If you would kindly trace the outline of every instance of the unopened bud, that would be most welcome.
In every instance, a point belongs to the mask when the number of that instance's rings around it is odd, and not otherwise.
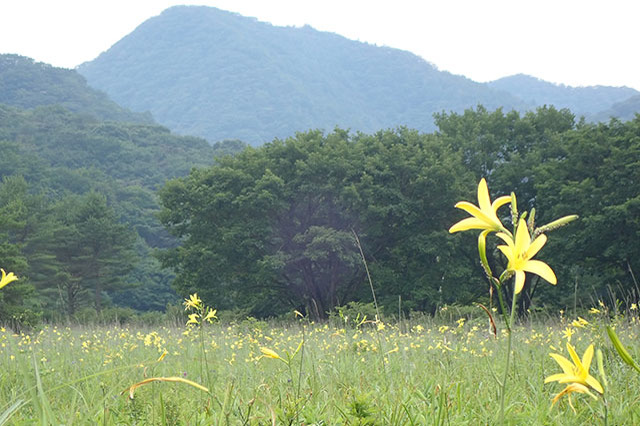
[[[598,348],[596,352],[596,356],[598,368],[599,370],[599,374],[602,380],[604,387],[605,391],[606,390],[608,386],[603,362],[603,355],[601,349]]]
[[[577,219],[579,215],[568,215],[554,221],[539,228],[535,230],[535,236],[548,232],[552,231],[565,225]]]
[[[533,234],[535,225],[535,215],[536,211],[535,208],[532,208],[528,219],[527,222],[528,229],[530,234]]]
[[[511,192],[511,204],[512,222],[514,226],[518,223],[518,216],[517,203],[516,196],[514,192]]]

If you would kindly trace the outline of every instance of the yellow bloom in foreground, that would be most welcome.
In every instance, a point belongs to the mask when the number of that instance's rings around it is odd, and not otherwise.
[[[5,270],[0,268],[1,274],[0,285],[0,289],[7,285],[8,284],[16,280],[18,280],[18,279],[17,275],[16,277],[12,271],[8,274],[6,274]]]
[[[532,259],[545,244],[547,240],[546,235],[542,234],[532,241],[529,232],[526,221],[520,218],[516,233],[515,242],[511,235],[502,232],[495,234],[500,238],[508,245],[501,245],[497,247],[508,259],[507,271],[515,272],[515,293],[517,294],[522,290],[525,280],[525,272],[530,272],[538,275],[550,283],[556,285],[557,279],[552,269],[544,262]]]
[[[450,233],[474,229],[478,229],[487,231],[487,233],[492,231],[496,232],[500,231],[504,232],[508,232],[497,217],[497,212],[498,208],[510,202],[511,196],[502,196],[491,203],[487,184],[484,178],[479,183],[477,192],[478,202],[478,207],[471,203],[464,201],[456,203],[454,207],[464,210],[473,217],[464,219],[453,225],[449,230]]]
[[[603,387],[594,377],[589,374],[590,365],[593,357],[594,352],[593,343],[587,348],[581,360],[570,343],[567,343],[567,348],[573,363],[561,355],[553,353],[549,355],[562,367],[564,373],[555,374],[550,376],[545,379],[545,383],[556,381],[560,383],[568,383],[567,387],[552,400],[554,405],[563,395],[568,395],[570,400],[570,394],[574,392],[580,393],[584,393],[596,398],[590,391],[590,389],[594,390],[600,394],[604,393]]]

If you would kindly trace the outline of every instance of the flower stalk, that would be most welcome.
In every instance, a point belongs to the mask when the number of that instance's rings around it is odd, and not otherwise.
[[[504,375],[500,385],[500,410],[499,415],[500,423],[504,425],[504,412],[506,388],[511,361],[513,334],[518,295],[523,290],[526,280],[526,273],[536,274],[554,286],[557,282],[556,275],[546,263],[532,258],[546,245],[547,237],[545,233],[564,225],[576,219],[576,215],[566,216],[537,229],[535,227],[536,209],[521,214],[518,212],[516,195],[512,192],[509,196],[502,196],[491,202],[487,184],[484,178],[479,182],[477,191],[478,205],[463,201],[456,203],[455,207],[466,211],[471,217],[463,219],[449,228],[450,233],[469,230],[481,230],[478,239],[478,251],[482,267],[490,283],[490,293],[496,287],[503,318],[508,333],[506,358]],[[493,232],[504,244],[496,246],[507,260],[507,264],[499,279],[494,277],[486,254],[486,239]],[[498,217],[498,208],[510,203],[513,232],[508,231]],[[511,309],[507,310],[503,292],[505,283],[513,276],[513,290],[511,294]]]

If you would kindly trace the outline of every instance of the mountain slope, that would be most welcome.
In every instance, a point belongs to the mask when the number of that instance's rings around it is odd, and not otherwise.
[[[520,98],[525,102],[533,107],[548,105],[553,105],[557,108],[567,108],[577,115],[583,115],[590,118],[601,111],[608,109],[614,104],[624,101],[635,95],[640,95],[639,91],[626,87],[610,87],[602,86],[572,87],[550,83],[528,75],[519,74],[499,79],[486,84],[490,87],[508,92]]]
[[[58,105],[41,106],[25,110],[0,104],[0,187],[9,178],[24,178],[32,194],[43,194],[43,202],[53,203],[70,197],[96,192],[104,195],[121,220],[137,233],[136,251],[140,261],[134,270],[124,277],[126,282],[141,284],[136,289],[111,295],[118,304],[144,310],[150,309],[163,310],[169,301],[174,302],[176,297],[169,285],[171,274],[163,270],[152,255],[154,248],[172,246],[176,241],[169,236],[156,217],[159,207],[155,192],[167,179],[187,175],[192,168],[210,166],[217,154],[226,154],[238,151],[242,146],[232,141],[214,147],[201,138],[172,135],[167,128],[155,125],[101,121],[85,113],[73,113]],[[55,288],[55,280],[44,276],[48,288]],[[34,260],[41,253],[33,252]]]
[[[640,95],[635,95],[621,102],[618,102],[612,105],[610,109],[600,112],[592,117],[594,121],[607,121],[611,118],[614,117],[624,121],[633,120],[636,115],[640,113]]]
[[[201,136],[211,141],[238,139],[257,144],[312,128],[330,130],[336,126],[367,132],[403,125],[425,131],[434,130],[432,114],[444,110],[458,111],[481,104],[492,109],[502,106],[508,109],[524,106],[516,97],[462,77],[439,71],[424,60],[408,52],[356,42],[334,34],[317,31],[311,28],[277,27],[235,14],[208,7],[178,6],[166,10],[160,15],[148,20],[93,61],[81,65],[78,70],[92,85],[109,94],[117,102],[136,111],[149,110],[159,122],[180,133]]]
[[[89,87],[85,79],[74,70],[59,68],[43,63],[36,62],[30,58],[12,54],[0,54],[0,103],[21,108],[33,108],[39,106],[58,104],[72,111],[92,115],[96,118],[104,120],[136,122],[150,124],[154,121],[149,114],[135,113],[120,106],[108,98],[106,94]]]

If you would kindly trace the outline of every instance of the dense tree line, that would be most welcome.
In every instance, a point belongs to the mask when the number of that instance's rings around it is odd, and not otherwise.
[[[475,188],[481,177],[486,177],[495,196],[516,191],[521,211],[536,207],[538,224],[575,212],[581,220],[555,233],[542,254],[561,279],[558,287],[539,286],[535,277],[527,279],[521,308],[571,305],[575,297],[585,304],[601,297],[638,298],[638,288],[631,272],[638,270],[640,179],[640,117],[626,123],[615,121],[596,125],[577,122],[569,111],[545,107],[523,115],[479,108],[459,114],[437,114],[438,133],[423,134],[407,129],[381,131],[373,135],[354,134],[338,129],[329,134],[311,131],[245,151],[208,168],[193,170],[189,176],[172,180],[159,192],[163,207],[160,220],[182,243],[162,253],[163,264],[176,270],[176,288],[183,295],[197,290],[209,303],[222,308],[242,308],[265,316],[298,307],[320,318],[336,306],[352,300],[371,301],[360,246],[371,272],[379,299],[394,311],[400,298],[403,308],[430,311],[442,303],[467,303],[487,296],[488,288],[479,265],[473,236],[447,234],[447,230],[461,215],[452,208],[456,200],[475,200]],[[503,261],[494,249],[494,263]]]
[[[0,257],[3,267],[21,276],[0,294],[0,321],[30,322],[53,313],[71,316],[89,307],[98,311],[112,304],[143,310],[163,309],[167,302],[197,291],[209,305],[264,316],[275,315],[296,308],[321,318],[334,308],[350,302],[372,300],[364,264],[369,268],[378,300],[387,310],[397,312],[399,300],[402,309],[432,312],[441,304],[465,304],[488,298],[488,286],[478,263],[474,235],[450,235],[446,230],[464,215],[452,207],[459,200],[474,201],[478,179],[487,178],[493,197],[516,191],[521,211],[536,207],[538,224],[575,212],[581,219],[553,234],[541,254],[558,274],[559,286],[538,285],[536,277],[526,281],[521,308],[562,307],[615,298],[637,301],[640,222],[640,119],[594,124],[577,121],[569,111],[545,107],[524,115],[478,107],[463,113],[436,114],[437,132],[426,134],[406,128],[364,134],[337,129],[330,133],[312,130],[253,149],[234,139],[211,146],[201,139],[175,136],[159,126],[98,121],[55,106],[25,111],[0,105]],[[493,240],[489,240],[492,262],[502,262]]]

